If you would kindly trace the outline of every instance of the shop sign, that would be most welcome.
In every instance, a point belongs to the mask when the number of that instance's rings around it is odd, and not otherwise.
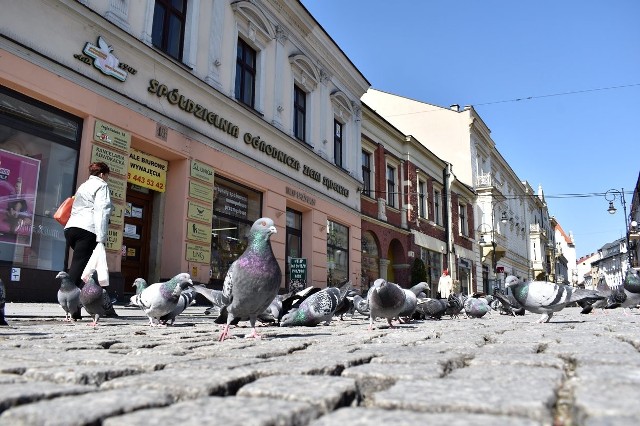
[[[109,175],[108,183],[109,187],[110,195],[112,200],[116,200],[125,201],[126,199],[126,181],[111,175]]]
[[[91,162],[104,162],[109,166],[110,172],[121,175],[126,176],[127,172],[127,160],[126,156],[99,145],[93,143],[91,158]]]
[[[195,198],[206,202],[210,205],[213,201],[213,187],[204,185],[191,180],[189,182],[189,197]]]
[[[120,150],[125,151],[129,150],[131,142],[131,134],[124,130],[100,120],[96,120],[94,128],[94,140]]]
[[[314,207],[316,203],[316,199],[302,192],[301,192],[289,187],[286,187],[286,193],[287,195],[295,198],[308,204]]]
[[[201,221],[211,221],[213,214],[213,209],[209,206],[205,206],[194,202],[190,200],[188,202],[187,216],[189,219],[193,219]]]
[[[290,287],[298,289],[304,289],[307,285],[307,258],[291,258],[289,263],[290,283]]]
[[[212,235],[211,232],[211,225],[205,225],[191,221],[187,221],[187,239],[198,241],[210,244]]]
[[[91,43],[87,42],[83,50],[84,54],[75,54],[74,57],[84,63],[89,65],[93,64],[93,66],[104,74],[112,77],[120,81],[124,82],[130,73],[135,75],[138,71],[126,64],[120,62],[118,58],[112,53],[113,49],[101,35],[97,40],[97,46]]]
[[[260,138],[260,136],[254,136],[250,133],[245,133],[243,137],[245,143],[255,149],[264,153],[268,156],[270,156],[279,162],[297,171],[300,170],[300,161],[283,151],[273,146]]]
[[[165,192],[166,186],[166,178],[168,166],[167,161],[143,152],[132,149],[129,155],[129,164],[127,178],[128,182],[159,192]]]
[[[112,209],[111,215],[109,220],[110,224],[117,226],[122,226],[124,223],[124,209],[122,205],[117,204],[113,204]]]
[[[227,187],[218,185],[216,188],[217,196],[214,208],[216,212],[224,213],[233,216],[246,219],[248,211],[248,199],[247,195]]]
[[[210,261],[211,253],[210,246],[201,245],[187,242],[186,245],[186,249],[185,258],[187,261],[194,262],[204,263],[208,264]]]
[[[119,252],[121,251],[123,238],[123,232],[119,229],[109,228],[107,234],[107,240],[105,243],[105,249],[107,250]]]
[[[210,166],[197,160],[191,160],[190,175],[191,177],[199,179],[212,184],[214,183],[214,169]]]

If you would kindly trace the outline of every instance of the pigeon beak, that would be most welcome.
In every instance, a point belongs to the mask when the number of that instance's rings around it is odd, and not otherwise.
[[[277,232],[277,230],[275,226],[271,226],[270,228],[269,226],[269,230],[271,234],[276,234]]]

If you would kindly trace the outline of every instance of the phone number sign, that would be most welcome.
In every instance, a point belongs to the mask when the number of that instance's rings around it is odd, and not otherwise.
[[[168,166],[167,161],[143,152],[132,149],[129,155],[129,162],[127,178],[128,182],[159,192],[165,192],[166,188],[166,178]]]

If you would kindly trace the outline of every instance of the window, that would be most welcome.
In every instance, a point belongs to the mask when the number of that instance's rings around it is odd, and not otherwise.
[[[211,249],[211,284],[221,286],[231,263],[243,253],[247,246],[247,238],[251,227],[254,221],[261,217],[262,194],[256,191],[218,175],[217,174],[214,186],[214,194]]]
[[[343,148],[342,129],[343,125],[338,121],[334,119],[334,160],[336,165],[343,168]]]
[[[426,187],[426,183],[423,181],[418,181],[418,214],[420,218],[427,218],[426,203],[426,192],[425,194]]]
[[[442,267],[442,254],[438,252],[434,251],[421,247],[420,250],[420,259],[424,262],[427,273],[427,279],[431,289],[430,291],[431,297],[435,297],[437,293],[437,284],[441,275]]]
[[[377,243],[374,235],[369,230],[362,233],[361,245],[362,255],[361,263],[362,277],[362,285],[361,290],[368,290],[373,282],[380,277],[379,268],[379,252]]]
[[[363,189],[362,193],[367,196],[371,197],[371,155],[369,152],[362,150],[362,167],[363,185]]]
[[[245,41],[239,38],[238,40],[235,85],[235,98],[239,101],[253,109],[255,105],[255,92],[256,70],[256,58],[257,54],[255,50],[248,45]]]
[[[301,282],[296,280],[292,281],[290,279],[290,268],[291,258],[302,258],[302,213],[291,209],[287,209],[286,216],[286,272],[285,270],[286,282],[288,291],[298,292],[307,286],[307,282]]]
[[[178,60],[182,61],[186,18],[187,0],[156,0],[154,9],[152,33],[152,44],[156,47]]]
[[[464,236],[468,236],[469,235],[468,230],[468,223],[466,211],[468,207],[464,204],[459,204],[459,230],[460,234]]]
[[[387,169],[387,203],[391,208],[396,206],[395,200],[396,190],[396,184],[395,175],[396,169],[388,164]]]
[[[335,286],[341,284],[348,280],[349,272],[348,268],[349,264],[349,229],[345,226],[327,219],[327,286]]]
[[[306,126],[306,93],[296,85],[294,87],[294,136],[299,140],[305,142]]]
[[[75,187],[76,165],[81,136],[82,120],[78,118],[0,86],[0,268],[12,267],[36,269],[46,271],[59,271],[65,268],[66,243],[62,227],[52,218],[52,214],[63,200],[74,193]],[[9,274],[8,269],[2,269],[3,273]]]
[[[433,217],[434,222],[438,225],[442,225],[441,203],[441,198],[442,194],[440,190],[436,189],[434,189],[434,219]]]

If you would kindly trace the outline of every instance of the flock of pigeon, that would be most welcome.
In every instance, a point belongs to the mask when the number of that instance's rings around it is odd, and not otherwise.
[[[413,320],[428,319],[440,320],[445,314],[457,318],[463,311],[468,318],[480,318],[493,310],[510,315],[523,315],[525,311],[542,314],[538,322],[548,322],[554,313],[571,304],[579,303],[585,313],[596,307],[608,308],[636,306],[640,300],[640,281],[635,271],[629,271],[623,285],[613,288],[588,290],[542,281],[524,282],[514,276],[507,276],[505,284],[512,294],[504,294],[499,291],[483,297],[468,297],[461,294],[451,294],[447,300],[425,297],[430,285],[422,282],[408,289],[382,279],[376,280],[365,295],[359,295],[347,281],[338,287],[319,288],[309,287],[297,293],[286,295],[278,295],[282,273],[271,247],[270,236],[278,232],[270,218],[261,218],[254,222],[250,231],[246,250],[231,266],[225,278],[222,290],[214,290],[193,282],[188,273],[181,273],[167,281],[148,285],[142,277],[135,280],[136,294],[130,298],[130,305],[140,307],[148,317],[150,326],[172,325],[176,317],[194,302],[197,294],[204,296],[214,305],[204,313],[217,310],[216,322],[225,324],[218,340],[223,341],[228,338],[230,325],[247,320],[251,323],[251,333],[245,337],[261,338],[256,329],[256,322],[276,324],[282,327],[328,325],[333,318],[358,312],[369,317],[369,330],[373,329],[377,318],[386,319],[389,327],[394,327],[394,321],[405,323]],[[100,317],[117,316],[107,292],[90,278],[80,290],[71,281],[67,273],[61,271],[57,276],[61,281],[57,299],[66,313],[65,320],[70,321],[72,315],[81,305],[94,320],[89,325],[96,326]]]

